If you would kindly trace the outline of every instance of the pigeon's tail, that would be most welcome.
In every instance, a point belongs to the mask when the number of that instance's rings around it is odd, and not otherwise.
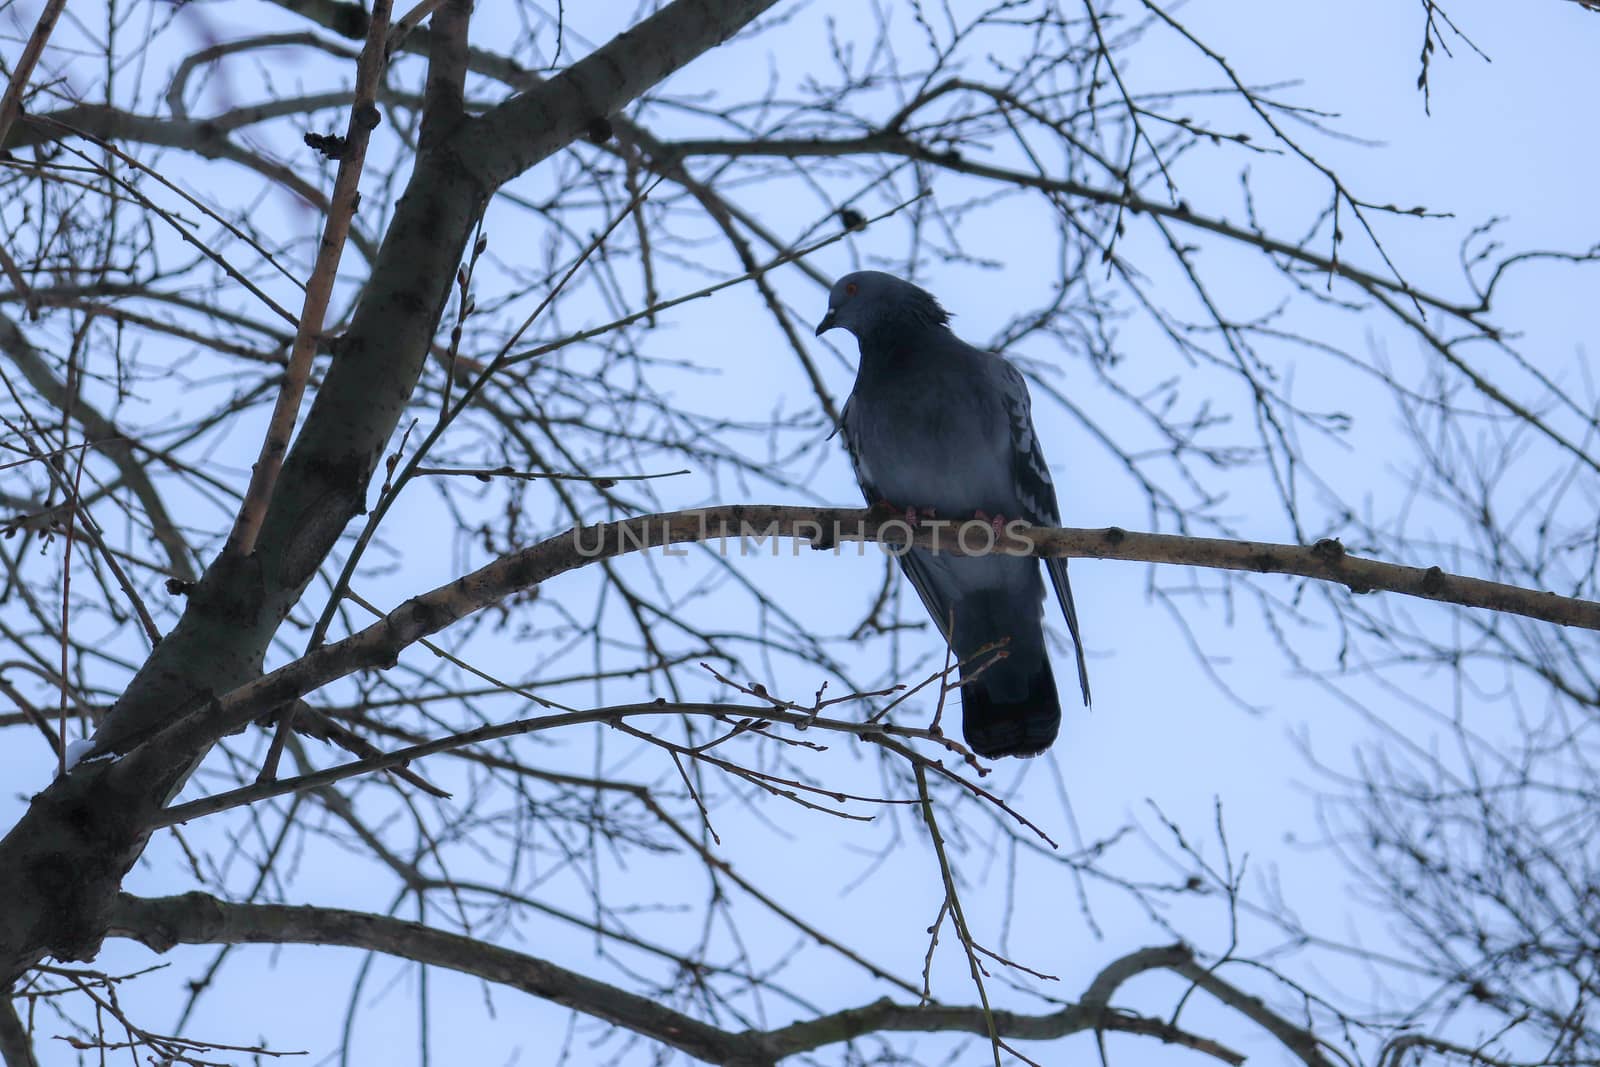
[[[1055,683],[1048,659],[1042,657],[1027,667],[1027,677],[1020,679],[1020,691],[1015,695],[1000,696],[994,675],[1013,671],[1011,658],[998,660],[962,688],[963,732],[968,745],[976,754],[991,758],[1006,756],[1032,757],[1044,752],[1058,736],[1061,714]],[[1012,680],[1007,679],[1006,689],[1010,689]],[[964,678],[971,669],[962,671]]]
[[[963,733],[970,748],[982,757],[1035,756],[1046,750],[1056,738],[1062,716],[1055,681],[1044,645],[1042,624],[1018,627],[1014,617],[998,627],[994,619],[965,633],[958,618],[954,644],[961,657]],[[992,635],[984,642],[978,636],[1005,632],[1012,629],[1011,639],[1002,647],[994,648]]]

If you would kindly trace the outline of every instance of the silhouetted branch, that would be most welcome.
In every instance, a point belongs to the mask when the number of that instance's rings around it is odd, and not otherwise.
[[[710,1063],[756,1067],[877,1032],[950,1032],[988,1035],[991,1015],[996,1032],[1009,1040],[1050,1040],[1085,1031],[1106,1031],[1146,1036],[1201,1052],[1236,1067],[1245,1057],[1223,1045],[1165,1022],[1112,1008],[1107,1002],[1124,980],[1155,968],[1187,975],[1194,967],[1193,955],[1185,946],[1143,949],[1112,963],[1093,982],[1083,1001],[1044,1015],[938,1005],[904,1006],[885,1000],[769,1031],[730,1032],[534,956],[508,950],[487,942],[388,917],[333,908],[229,903],[196,891],[179,896],[152,899],[120,894],[111,914],[111,935],[132,938],[161,953],[179,944],[323,944],[361,948],[469,974],[527,992],[628,1029]],[[1211,992],[1232,989],[1224,982],[1212,980]]]

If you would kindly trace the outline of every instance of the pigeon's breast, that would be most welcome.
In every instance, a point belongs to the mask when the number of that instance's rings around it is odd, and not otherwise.
[[[970,375],[927,373],[897,384],[898,388],[858,388],[852,397],[844,425],[861,483],[868,494],[899,507],[929,508],[954,520],[980,510],[993,514],[1015,514],[1017,506],[1011,451],[1009,418],[1000,399]]]

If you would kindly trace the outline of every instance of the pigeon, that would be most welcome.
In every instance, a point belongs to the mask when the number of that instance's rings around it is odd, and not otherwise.
[[[859,484],[869,505],[889,505],[913,521],[918,513],[957,523],[978,519],[996,524],[1022,518],[1033,525],[1060,526],[1055,491],[1033,427],[1029,393],[1021,373],[1003,357],[963,343],[949,328],[949,314],[928,291],[886,272],[864,271],[845,275],[831,288],[828,309],[815,333],[843,327],[858,339],[861,359],[853,390],[842,412],[841,429]],[[898,555],[902,569],[960,662],[963,734],[971,750],[984,757],[1039,755],[1056,739],[1062,714],[1044,639],[1043,590],[1039,559],[995,553],[975,556],[915,547]],[[1091,700],[1083,647],[1064,557],[1044,560],[1076,650],[1078,678],[1086,707]],[[984,538],[966,537],[962,543],[982,547]]]

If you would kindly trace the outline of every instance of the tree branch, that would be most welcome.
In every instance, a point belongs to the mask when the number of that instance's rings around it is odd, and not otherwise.
[[[225,550],[244,557],[251,554],[288,449],[316,352],[346,240],[359,199],[359,185],[371,132],[380,118],[374,101],[387,58],[384,46],[391,5],[390,0],[374,0],[367,41],[357,66],[356,89],[334,187],[314,267],[306,287],[293,345],[268,427]]]
[[[30,1036],[16,1010],[14,1001],[9,994],[0,995],[0,1062],[7,1067],[39,1067]]]
[[[464,130],[460,147],[464,163],[474,168],[488,187],[495,188],[543,160],[596,123],[607,118],[681,66],[726,41],[774,4],[777,0],[675,0],[554,77],[504,103]]]
[[[842,542],[898,542],[960,555],[990,547],[1008,554],[1099,558],[1262,573],[1289,574],[1346,585],[1355,593],[1385,591],[1600,631],[1600,603],[1464,576],[1348,555],[1338,540],[1324,539],[1309,547],[1105,529],[1050,529],[1012,524],[998,543],[987,523],[928,522],[911,538],[911,526],[870,509],[732,505],[650,515],[567,531],[414,598],[356,634],[322,648],[230,694],[206,713],[222,734],[244,727],[261,713],[359,669],[389,665],[405,647],[509,595],[585,565],[646,549],[726,538],[754,542],[757,552],[769,539],[790,538],[820,546],[838,547]]]
[[[150,899],[120,893],[110,915],[111,935],[135,939],[155,951],[166,952],[177,944],[302,943],[355,947],[445,968],[506,985],[620,1026],[707,1062],[742,1067],[769,1067],[782,1059],[879,1031],[988,1034],[984,1008],[901,1005],[885,1000],[769,1031],[728,1032],[641,997],[535,957],[464,936],[389,917],[332,908],[229,903],[200,892],[178,896]],[[1205,1053],[1231,1065],[1243,1064],[1245,1057],[1219,1043],[1158,1020],[1110,1008],[1104,1001],[1124,980],[1150,969],[1181,969],[1195,961],[1186,945],[1142,949],[1112,963],[1092,982],[1082,1002],[1042,1016],[996,1010],[992,1016],[997,1031],[1007,1039],[1050,1040],[1089,1030],[1145,1035]]]
[[[786,158],[833,157],[879,154],[896,155],[960,173],[1047,192],[1066,195],[1181,222],[1304,264],[1319,273],[1339,276],[1365,289],[1396,293],[1464,321],[1483,332],[1494,333],[1476,320],[1485,307],[1456,303],[1412,288],[1402,281],[1386,278],[1272,237],[1258,230],[1242,228],[1226,221],[1194,213],[1184,201],[1174,204],[1136,196],[1127,188],[1107,189],[1070,179],[1061,179],[993,166],[965,158],[957,152],[933,150],[898,132],[880,132],[858,137],[830,139],[686,140],[664,143],[663,150],[681,158],[700,156],[728,157],[769,156]]]
[[[178,944],[303,943],[361,948],[469,974],[517,989],[621,1026],[702,1060],[720,1064],[770,1064],[750,1037],[723,1031],[645,997],[632,994],[534,956],[507,950],[486,942],[394,918],[333,908],[229,903],[203,893],[195,892],[151,900],[120,893],[111,911],[110,934],[135,939],[161,953]]]
[[[871,509],[734,506],[651,515],[567,531],[412,599],[356,634],[320,648],[261,678],[199,704],[112,766],[111,778],[130,788],[196,758],[214,738],[241,729],[261,716],[357,670],[391,666],[404,648],[510,595],[589,564],[646,549],[727,537],[754,540],[759,547],[775,538],[797,538],[838,548],[841,542],[904,541],[912,529],[900,518],[884,519]],[[1028,528],[1014,523],[997,549],[1013,554],[1064,555],[1297,575],[1344,584],[1361,593],[1381,589],[1460,605],[1497,610],[1589,629],[1600,629],[1600,604],[1442,572],[1348,556],[1337,541],[1325,540],[1308,547],[1129,532],[1114,527],[1101,530]],[[990,524],[976,521],[951,534],[947,522],[929,522],[910,541],[923,548],[968,554],[994,535]],[[145,827],[169,822],[165,813],[150,818]]]
[[[48,0],[22,53],[15,62],[6,89],[0,97],[0,144],[4,144],[10,128],[22,109],[21,104],[28,82],[61,13],[65,6],[65,0]]]
[[[1190,948],[1181,944],[1140,949],[1108,964],[1094,979],[1079,1002],[1042,1016],[978,1007],[936,1005],[910,1006],[897,1004],[885,998],[863,1007],[846,1010],[774,1030],[765,1035],[768,1046],[781,1058],[877,1032],[964,1032],[988,1038],[991,1015],[996,1034],[1008,1040],[1052,1040],[1088,1030],[1139,1034],[1199,1051],[1231,1065],[1244,1064],[1245,1056],[1218,1042],[1191,1033],[1164,1021],[1111,1008],[1105,1001],[1125,980],[1152,969],[1177,969],[1187,964],[1197,966]]]

